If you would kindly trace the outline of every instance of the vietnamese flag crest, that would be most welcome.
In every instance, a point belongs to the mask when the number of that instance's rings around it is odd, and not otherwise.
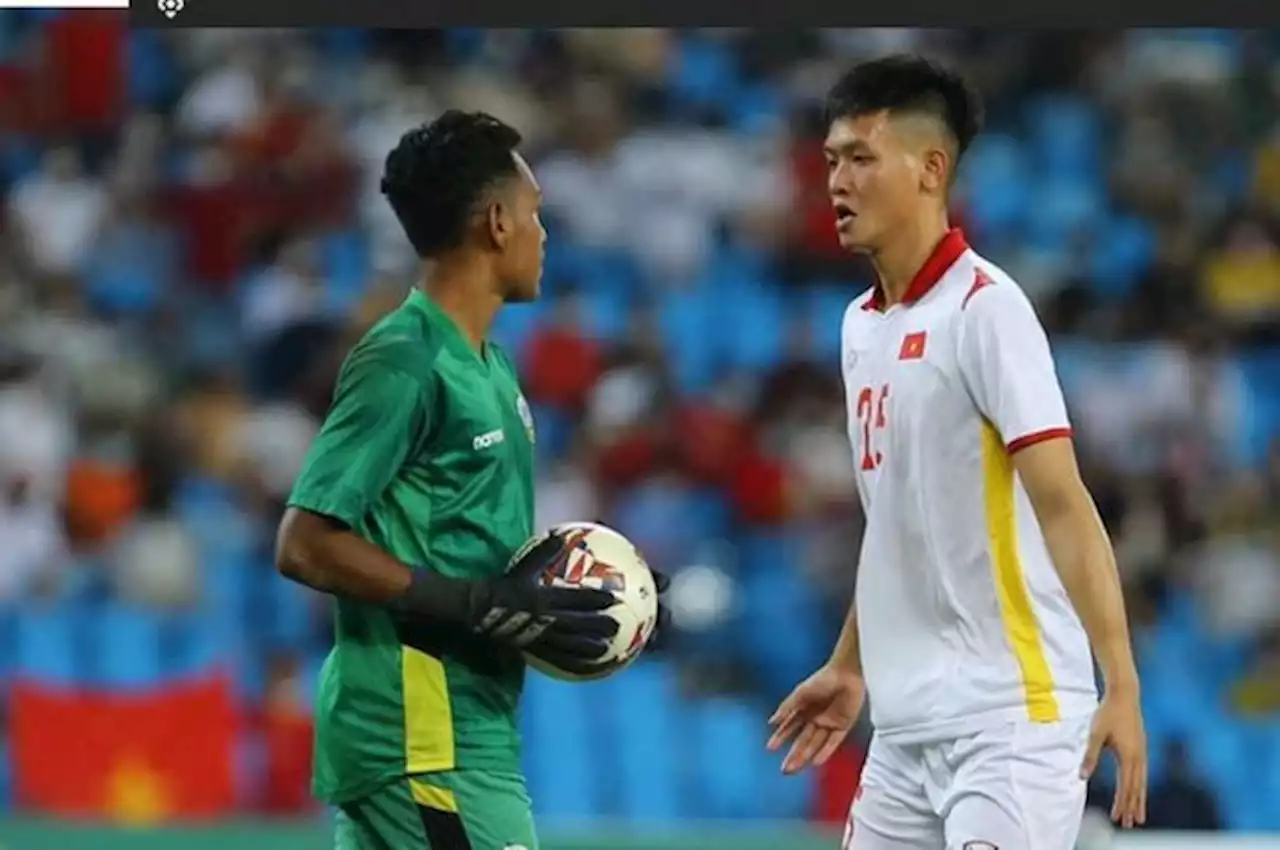
[[[235,704],[229,683],[219,676],[132,693],[97,692],[59,688],[28,682],[14,683],[11,702],[10,731],[17,803],[26,809],[60,816],[102,819],[137,825],[196,818],[212,818],[230,811],[236,802],[233,762],[237,729]]]

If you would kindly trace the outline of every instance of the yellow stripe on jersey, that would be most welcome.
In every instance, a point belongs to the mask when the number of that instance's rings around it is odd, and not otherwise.
[[[451,813],[458,813],[457,799],[453,790],[428,784],[418,779],[410,778],[409,783],[412,796],[416,804],[439,811]]]
[[[1000,434],[990,423],[984,421],[982,431],[983,474],[987,527],[996,589],[1004,627],[1022,675],[1028,712],[1031,720],[1037,722],[1054,722],[1060,717],[1054,684],[1018,553],[1014,467]]]
[[[406,773],[422,773],[453,769],[455,765],[455,753],[452,712],[447,686],[446,673],[442,662],[419,650],[402,645],[402,685],[404,717]]]

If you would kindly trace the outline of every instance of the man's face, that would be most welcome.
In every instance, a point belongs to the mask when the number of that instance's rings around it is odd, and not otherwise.
[[[921,145],[916,133],[907,132],[907,123],[916,119],[895,119],[886,111],[833,120],[823,146],[828,168],[828,191],[837,216],[836,225],[840,244],[847,250],[857,252],[873,251],[882,245],[885,238],[917,213],[928,178],[926,174],[926,149]]]
[[[504,205],[504,224],[509,230],[501,248],[501,278],[505,284],[504,302],[518,303],[536,300],[540,292],[546,234],[540,219],[541,191],[531,170],[523,158],[515,154],[519,176],[509,195],[509,202]]]

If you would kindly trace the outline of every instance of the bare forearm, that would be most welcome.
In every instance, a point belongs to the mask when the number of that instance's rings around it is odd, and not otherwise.
[[[1069,505],[1045,512],[1040,521],[1050,555],[1072,604],[1081,620],[1101,669],[1108,689],[1136,689],[1138,685],[1122,591],[1112,545],[1091,498],[1081,487],[1080,496]]]
[[[846,618],[828,663],[832,666],[860,675],[862,671],[856,614],[856,603],[851,602]]]
[[[282,521],[277,542],[276,564],[282,575],[320,591],[377,604],[387,603],[402,594],[411,583],[412,574],[409,568],[377,547],[329,520],[311,513],[290,508]]]

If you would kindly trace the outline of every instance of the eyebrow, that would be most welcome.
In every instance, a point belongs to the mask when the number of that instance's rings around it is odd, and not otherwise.
[[[837,155],[859,149],[869,149],[868,143],[861,139],[853,139],[836,144],[824,143],[823,148],[824,155]]]

